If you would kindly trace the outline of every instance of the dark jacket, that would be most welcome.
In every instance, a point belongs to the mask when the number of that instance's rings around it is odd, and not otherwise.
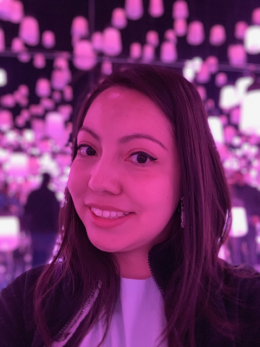
[[[31,192],[28,197],[24,210],[27,227],[33,233],[45,232],[57,233],[58,229],[59,203],[56,197],[54,192],[49,189],[45,186],[41,186],[40,188]]]
[[[233,339],[225,338],[211,325],[205,317],[196,322],[195,329],[196,347],[260,347],[260,278],[248,279],[242,279],[232,275],[232,271],[241,271],[229,266],[231,271],[225,271],[223,278],[224,284],[230,284],[234,289],[234,297],[246,305],[239,306],[233,302],[226,302],[223,298],[221,293],[215,293],[214,300],[218,309],[223,315],[229,319],[236,319],[241,323],[248,323],[250,327],[250,333],[243,331],[245,341],[241,343]],[[42,266],[31,270],[21,275],[6,288],[1,291],[0,296],[0,347],[39,347],[44,345],[33,320],[33,289],[38,278],[44,267]],[[48,299],[46,311],[47,319],[47,323],[52,336],[60,335],[60,340],[64,339],[68,336],[60,334],[77,313],[74,308],[77,307],[77,295],[71,297],[68,282],[65,278],[59,285],[52,297]],[[149,263],[156,283],[161,291],[163,291],[173,271],[166,248],[162,249],[160,245],[156,245],[149,253]],[[73,337],[75,337],[75,333],[65,345],[67,347],[74,347]],[[57,270],[62,265],[57,264]],[[250,267],[248,271],[255,272]]]

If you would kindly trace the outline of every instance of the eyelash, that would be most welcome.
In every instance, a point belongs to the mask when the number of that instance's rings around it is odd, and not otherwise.
[[[143,155],[150,159],[151,162],[157,160],[157,158],[154,158],[146,153],[141,151],[138,151],[133,153],[132,152],[131,156],[141,154],[139,155]],[[94,149],[90,146],[86,145],[80,145],[78,146],[77,147],[77,153],[79,152],[81,148],[88,147],[86,148],[90,148]],[[149,163],[135,163],[138,165],[144,166],[145,165]]]

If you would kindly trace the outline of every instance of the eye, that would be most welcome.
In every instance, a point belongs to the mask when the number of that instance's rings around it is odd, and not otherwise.
[[[83,156],[89,156],[93,155],[93,152],[96,152],[93,148],[87,145],[83,144],[77,147],[77,153]]]
[[[139,152],[132,153],[131,156],[131,157],[133,156],[137,156],[137,160],[140,161],[136,164],[147,164],[146,160],[147,158],[151,161],[154,161],[158,159],[154,158],[146,153],[144,152],[139,151]]]
[[[130,157],[135,156],[136,156],[137,162],[136,164],[144,165],[149,163],[150,162],[147,163],[147,159],[149,159],[151,161],[149,162],[154,161],[158,159],[156,158],[154,158],[145,152],[139,151],[131,154]],[[94,156],[96,151],[91,147],[87,145],[83,144],[77,147],[77,153],[82,156]]]

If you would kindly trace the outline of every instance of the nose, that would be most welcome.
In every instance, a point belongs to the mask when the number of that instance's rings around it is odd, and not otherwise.
[[[95,166],[93,166],[90,174],[90,178],[88,184],[89,188],[93,190],[94,192],[99,193],[108,192],[112,194],[120,194],[121,189],[120,174],[118,168],[112,160],[108,158],[103,157],[97,162]]]

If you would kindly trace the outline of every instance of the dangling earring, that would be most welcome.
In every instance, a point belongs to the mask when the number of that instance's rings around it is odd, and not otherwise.
[[[184,197],[182,197],[181,200],[181,227],[184,228]]]

